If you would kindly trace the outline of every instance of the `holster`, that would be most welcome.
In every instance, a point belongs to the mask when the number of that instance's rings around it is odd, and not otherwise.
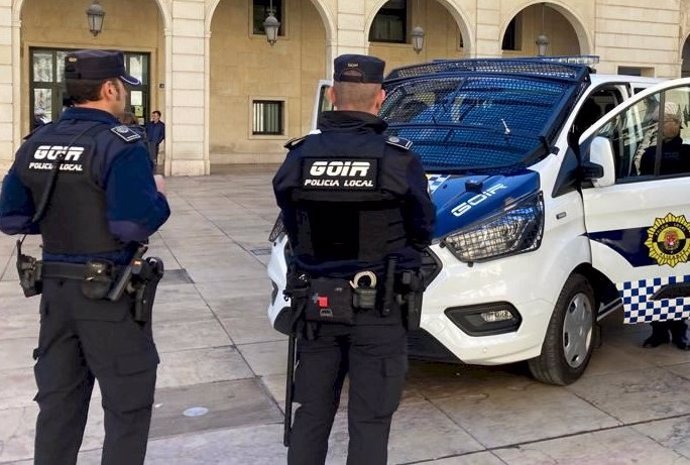
[[[420,271],[407,270],[402,273],[400,278],[401,292],[401,298],[403,305],[403,321],[408,331],[419,329],[420,325],[423,294],[425,287],[423,276]]]
[[[139,261],[132,269],[131,287],[134,298],[134,307],[133,316],[135,321],[144,323],[152,320],[152,311],[157,287],[164,274],[164,265],[162,260],[157,257],[148,257]]]
[[[31,256],[25,255],[18,251],[16,265],[20,282],[20,285],[26,298],[41,294],[42,290],[42,282],[41,278],[42,270],[42,262]]]

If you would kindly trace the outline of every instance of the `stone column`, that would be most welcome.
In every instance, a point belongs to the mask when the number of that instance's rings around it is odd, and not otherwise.
[[[366,21],[365,14],[366,9],[364,0],[339,0],[337,4],[337,39],[335,45],[333,57],[346,53],[363,54],[367,54],[368,50],[368,44],[367,31],[364,30]]]
[[[210,173],[207,121],[208,82],[206,76],[208,56],[208,39],[205,33],[205,0],[174,0],[172,4],[172,28],[165,31],[166,41],[166,109],[168,115],[166,122],[166,160],[165,173],[171,175],[206,175]]]
[[[12,17],[12,9],[11,0],[0,0],[0,178],[7,172],[14,158],[14,153],[20,142],[19,118],[20,112],[19,100],[20,46],[19,42],[20,38],[19,34],[20,22]]]
[[[499,0],[477,0],[476,5],[476,31],[475,46],[472,52],[472,57],[501,57],[501,32],[500,27],[501,23],[500,10],[500,4]]]

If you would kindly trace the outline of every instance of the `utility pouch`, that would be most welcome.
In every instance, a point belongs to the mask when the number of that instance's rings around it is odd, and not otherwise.
[[[353,290],[353,305],[356,309],[361,310],[371,310],[375,309],[376,305],[377,292],[376,288],[366,287],[358,287]]]
[[[349,284],[353,289],[353,299],[352,303],[354,308],[358,310],[372,310],[376,308],[377,292],[376,286],[377,284],[377,277],[372,271],[362,271],[357,273],[353,279]]]
[[[309,299],[306,304],[305,315],[305,320],[310,321],[324,323],[332,323],[352,325],[354,322],[354,314],[352,289],[348,280],[344,279],[330,278],[317,278],[311,280]]]
[[[106,298],[112,286],[114,281],[113,277],[114,267],[111,262],[103,260],[92,260],[85,264],[84,278],[81,283],[81,291],[84,296],[92,300],[101,300]]]
[[[405,303],[405,310],[403,313],[404,322],[405,326],[408,331],[416,330],[420,327],[423,292],[425,288],[423,277],[418,271],[413,271],[407,270],[402,273],[401,278],[401,284],[404,290],[402,297]]]
[[[21,287],[26,298],[41,294],[42,290],[41,272],[42,262],[33,257],[21,253],[21,246],[18,240],[18,250],[16,264]]]

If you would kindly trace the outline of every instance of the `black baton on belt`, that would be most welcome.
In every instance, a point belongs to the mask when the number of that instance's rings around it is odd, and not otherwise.
[[[381,315],[385,317],[390,315],[394,301],[395,270],[396,270],[398,258],[394,256],[389,256],[386,265],[385,288],[384,301]]]

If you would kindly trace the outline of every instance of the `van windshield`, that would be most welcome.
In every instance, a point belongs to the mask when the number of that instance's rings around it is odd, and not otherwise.
[[[525,76],[473,74],[467,75],[417,77],[407,81],[398,82],[391,88],[379,115],[390,125],[386,133],[413,140],[415,151],[420,154],[426,170],[433,172],[479,172],[527,165],[547,153],[553,127],[565,107],[564,97],[578,83],[571,81]]]

